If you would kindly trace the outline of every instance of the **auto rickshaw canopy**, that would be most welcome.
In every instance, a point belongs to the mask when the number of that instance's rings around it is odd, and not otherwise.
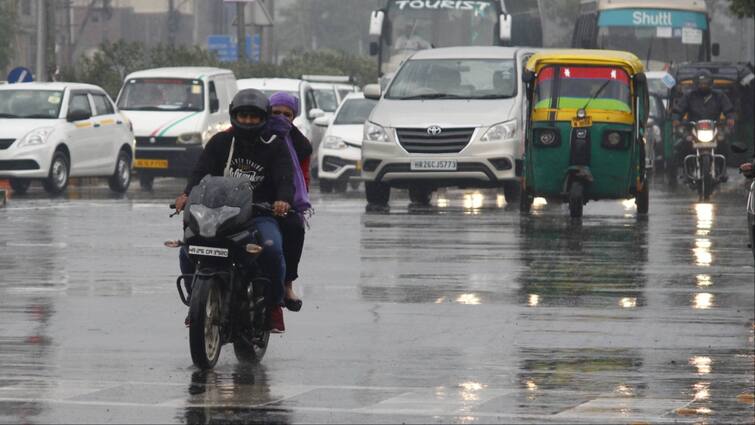
[[[633,54],[628,52],[611,50],[585,49],[563,49],[537,53],[532,56],[527,62],[526,69],[537,74],[544,66],[562,64],[581,65],[617,66],[623,69],[631,76],[644,72],[644,66],[639,58]]]

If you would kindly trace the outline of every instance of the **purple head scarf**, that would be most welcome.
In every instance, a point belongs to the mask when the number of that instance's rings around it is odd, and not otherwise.
[[[280,106],[285,106],[289,108],[293,111],[295,117],[299,115],[299,98],[286,92],[277,92],[271,95],[269,99],[271,107]]]

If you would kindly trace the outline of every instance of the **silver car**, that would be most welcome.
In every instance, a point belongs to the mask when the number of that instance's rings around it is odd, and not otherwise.
[[[365,182],[368,209],[387,207],[391,187],[408,188],[412,204],[429,204],[432,193],[436,188],[453,186],[475,188],[502,187],[508,203],[519,197],[523,153],[525,95],[519,75],[527,59],[535,50],[501,47],[464,47],[423,50],[411,56],[400,68],[383,94],[377,85],[365,86],[365,97],[381,99],[365,124],[362,155],[362,177]]]

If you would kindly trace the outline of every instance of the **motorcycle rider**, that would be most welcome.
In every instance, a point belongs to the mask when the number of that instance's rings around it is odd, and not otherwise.
[[[230,106],[231,128],[212,137],[205,147],[183,192],[175,201],[177,213],[185,208],[190,191],[205,175],[242,177],[250,180],[254,190],[253,199],[254,203],[267,203],[272,205],[274,215],[282,217],[286,215],[293,200],[294,193],[292,159],[282,137],[273,138],[271,134],[286,133],[280,129],[281,117],[273,117],[268,99],[262,92],[252,89],[238,91]],[[282,310],[284,289],[285,265],[282,248],[282,239],[278,221],[272,216],[258,215],[252,223],[262,238],[264,248],[257,262],[264,273],[270,277],[272,285],[269,303],[271,332],[279,333],[285,330]],[[182,274],[193,274],[194,266],[183,247],[180,254],[180,263]],[[291,126],[285,125],[285,132]]]
[[[709,70],[703,68],[694,76],[694,89],[683,96],[672,108],[672,124],[675,129],[679,127],[686,114],[686,121],[714,120],[718,121],[723,113],[726,117],[726,123],[729,130],[734,128],[736,116],[734,106],[726,94],[718,90],[713,90],[713,77]],[[683,138],[674,145],[676,163],[681,164],[686,156],[692,152],[692,142]],[[719,145],[720,151],[726,153],[729,148],[722,141]]]

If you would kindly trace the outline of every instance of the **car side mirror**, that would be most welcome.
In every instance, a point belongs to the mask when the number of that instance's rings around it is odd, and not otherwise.
[[[328,127],[331,123],[331,118],[326,116],[320,116],[314,120],[314,124],[317,126],[322,127]]]
[[[83,109],[76,109],[68,112],[66,119],[69,122],[73,122],[85,120],[91,118],[91,112]]]
[[[501,41],[510,41],[512,36],[512,15],[508,14],[500,14],[499,17],[499,37]]]
[[[313,120],[323,116],[325,113],[322,109],[316,108],[314,108],[309,110],[308,115],[309,119]]]
[[[376,42],[370,42],[369,47],[369,54],[372,56],[376,56],[379,52],[379,44]]]
[[[381,96],[381,86],[378,84],[369,84],[364,86],[363,91],[364,97],[368,99],[375,100],[380,100]]]
[[[733,152],[740,154],[747,153],[748,149],[744,144],[737,142],[735,142],[730,145]]]
[[[535,81],[535,73],[532,71],[528,69],[524,69],[522,75],[522,81],[526,84],[530,84]]]
[[[720,55],[720,44],[718,43],[713,43],[712,46],[712,56],[716,57]]]
[[[210,112],[213,113],[219,111],[220,107],[219,106],[219,100],[217,99],[211,99],[210,102]]]

